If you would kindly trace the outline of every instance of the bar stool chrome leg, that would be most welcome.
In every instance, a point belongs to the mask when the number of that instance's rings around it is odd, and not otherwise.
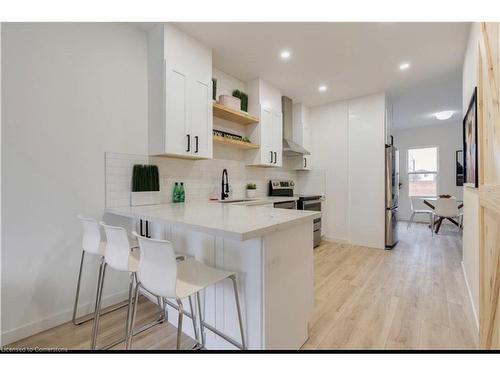
[[[181,344],[182,332],[182,328],[183,318],[184,312],[183,305],[180,299],[176,299],[178,306],[178,323],[177,342],[177,350],[180,350]]]
[[[162,306],[164,313],[165,321],[169,322],[168,321],[168,312],[166,298],[161,298],[162,300]]]
[[[160,313],[160,318],[162,324],[165,320],[165,313],[164,304],[162,298],[158,296],[157,299],[158,306]]]
[[[196,341],[199,342],[199,337],[197,323],[196,314],[194,308],[193,310],[193,305],[192,296],[190,296],[188,297],[189,301],[191,316],[195,338]]]
[[[127,338],[126,344],[126,348],[127,350],[131,347],[133,335],[133,330],[135,323],[136,316],[138,303],[139,293],[140,283],[136,283],[136,286],[134,298],[133,309],[129,331]]]
[[[200,322],[200,326],[201,344],[202,348],[206,347],[205,346],[205,340],[206,338],[204,330],[204,322],[202,312],[201,301],[200,296],[200,292],[197,292],[196,294],[198,309],[198,313]]]
[[[102,299],[102,292],[104,284],[106,264],[102,258],[99,273],[99,279],[97,293],[96,304],[94,316],[94,322],[91,339],[91,348],[93,351],[96,347],[96,344],[100,314],[101,305]]]
[[[129,285],[129,293],[128,297],[129,305],[128,304],[126,323],[125,338],[126,342],[128,340],[128,336],[130,332],[130,328],[131,322],[130,323],[131,317],[131,311],[133,307],[132,299],[133,295],[134,287],[135,272],[131,272],[129,278],[130,276]]]
[[[94,314],[90,314],[90,316],[86,318],[82,319],[77,319],[77,314],[80,290],[84,259],[85,259],[85,250],[82,250],[81,262],[80,265],[77,284],[74,306],[72,320],[73,325],[80,325],[94,319]],[[116,305],[116,306],[112,308],[102,312],[101,315],[104,315],[122,308],[127,305],[127,301],[126,301]],[[99,273],[97,285],[99,285],[100,275]]]
[[[76,293],[75,298],[73,314],[72,319],[73,324],[77,325],[76,319],[77,309],[79,297],[80,288],[82,271],[83,267],[85,252],[86,251],[82,250],[81,260],[79,270],[77,285]]]
[[[242,317],[241,309],[239,299],[237,283],[235,274],[229,277],[232,280],[235,298],[238,316],[240,330],[242,346],[243,350],[247,350],[244,334],[243,324]]]

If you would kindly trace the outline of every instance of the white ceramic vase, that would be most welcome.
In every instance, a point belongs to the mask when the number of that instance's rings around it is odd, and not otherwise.
[[[249,198],[255,198],[256,194],[256,189],[246,189],[246,197]]]

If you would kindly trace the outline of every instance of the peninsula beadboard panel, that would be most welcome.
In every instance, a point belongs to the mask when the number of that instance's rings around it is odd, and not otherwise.
[[[479,51],[478,102],[479,144],[479,171],[480,219],[480,347],[486,349],[500,349],[500,194],[500,108],[499,104],[500,84],[500,41],[499,37],[500,23],[482,23]]]

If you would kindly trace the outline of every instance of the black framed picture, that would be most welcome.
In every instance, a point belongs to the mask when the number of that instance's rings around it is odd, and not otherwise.
[[[478,135],[477,112],[477,88],[476,86],[466,114],[463,121],[463,145],[464,177],[463,184],[474,184],[474,187],[478,188]]]
[[[463,150],[457,150],[456,153],[456,186],[463,186],[464,178],[463,154]]]

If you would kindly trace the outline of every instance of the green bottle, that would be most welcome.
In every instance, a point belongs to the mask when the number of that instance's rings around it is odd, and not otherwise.
[[[173,188],[172,202],[174,203],[178,203],[179,201],[179,186],[178,182],[175,182],[174,189]]]
[[[185,192],[184,183],[182,182],[180,183],[179,194],[179,202],[185,202]]]

